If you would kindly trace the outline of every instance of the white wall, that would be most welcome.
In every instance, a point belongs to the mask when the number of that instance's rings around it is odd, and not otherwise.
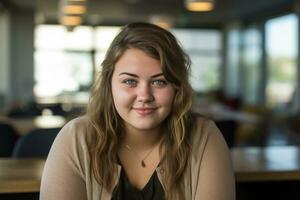
[[[21,101],[25,103],[33,99],[34,72],[33,74],[34,64],[33,58],[34,48],[34,10],[25,10],[17,8],[14,8],[9,10],[0,9],[0,112],[4,110],[4,107],[9,105],[17,101]]]
[[[10,14],[11,18],[10,29],[10,83],[10,87],[8,92],[9,102],[20,101],[27,102],[33,99],[33,91],[34,75],[33,71],[34,67],[33,55],[34,49],[34,10],[13,10]]]

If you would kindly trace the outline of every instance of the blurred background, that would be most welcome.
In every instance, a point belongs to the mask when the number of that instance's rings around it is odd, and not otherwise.
[[[59,115],[72,118],[84,109],[89,97],[89,91],[96,73],[100,69],[103,58],[110,43],[121,27],[129,22],[144,21],[154,23],[170,30],[178,39],[192,60],[192,70],[190,81],[195,91],[195,110],[206,115],[235,121],[234,145],[279,145],[298,144],[298,115],[300,107],[299,85],[300,75],[298,68],[299,48],[299,21],[298,17],[299,1],[293,0],[265,0],[261,1],[239,0],[214,0],[210,11],[191,11],[188,6],[189,0],[113,0],[109,1],[99,0],[77,0],[73,1],[59,0],[0,0],[0,109],[2,114],[11,117],[34,117],[42,114]]]
[[[300,176],[300,103],[299,24],[300,0],[136,0],[0,0],[0,156],[5,162],[13,158],[34,157],[45,158],[56,135],[66,122],[84,113],[89,97],[89,91],[109,45],[122,26],[131,22],[143,21],[153,23],[170,30],[177,38],[192,61],[190,82],[195,92],[194,111],[214,120],[221,131],[232,153],[235,171],[237,175],[238,199],[262,199],[270,196],[274,199],[297,199]],[[22,150],[22,141],[29,136],[35,138]],[[268,175],[252,179],[253,171],[261,173],[260,169]],[[28,194],[39,191],[26,190],[15,192]],[[266,196],[251,192],[247,190],[263,192]],[[275,178],[282,171],[289,174]],[[0,160],[0,194],[1,192],[1,158]],[[280,188],[283,194],[273,192]],[[36,139],[42,135],[46,138]]]

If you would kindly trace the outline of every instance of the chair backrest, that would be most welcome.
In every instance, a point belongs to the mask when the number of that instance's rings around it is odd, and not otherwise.
[[[41,157],[46,158],[49,152],[53,142],[56,136],[59,132],[61,128],[55,128],[51,129],[38,129],[34,130],[27,134],[21,137],[17,142],[13,151],[13,157],[19,157],[17,158],[28,157]]]
[[[237,122],[234,120],[217,120],[219,121],[215,121],[215,122],[217,126],[220,130],[229,148],[233,147],[235,142],[236,133],[237,127]]]
[[[41,114],[41,110],[37,104],[36,102],[29,102],[29,103],[25,105],[16,103],[16,105],[14,105],[8,110],[7,117],[14,118],[30,118],[38,116],[42,115]]]
[[[18,135],[15,129],[9,124],[0,122],[0,157],[10,157],[12,154],[13,149],[16,142],[18,138]]]

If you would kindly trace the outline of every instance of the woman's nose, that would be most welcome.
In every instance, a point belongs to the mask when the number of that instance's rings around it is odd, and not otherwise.
[[[146,103],[144,102],[150,102],[154,100],[153,92],[151,86],[150,86],[147,84],[141,84],[138,89],[137,96],[137,100],[140,102]]]

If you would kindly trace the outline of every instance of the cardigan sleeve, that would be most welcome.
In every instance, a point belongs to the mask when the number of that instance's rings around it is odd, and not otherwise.
[[[84,164],[81,163],[82,157],[86,156],[86,150],[84,150],[84,132],[80,126],[76,125],[76,120],[73,120],[66,125],[60,132],[56,138],[52,146],[45,164],[41,182],[40,199],[43,200],[57,200],[61,199],[66,200],[83,200],[87,199],[84,168]]]
[[[222,135],[219,130],[213,122],[208,119],[203,125],[202,129],[207,135],[207,139],[201,161],[200,167],[198,172],[195,199],[199,200],[203,199],[208,200],[235,200],[235,183],[234,174],[233,170],[229,151],[225,141]]]

